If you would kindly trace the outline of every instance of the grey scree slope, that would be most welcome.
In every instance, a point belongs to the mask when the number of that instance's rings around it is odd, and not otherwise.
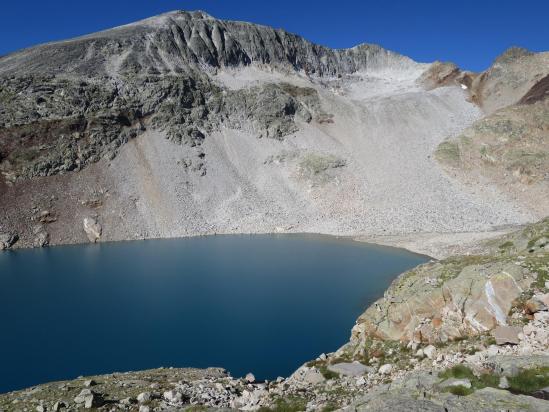
[[[446,174],[431,154],[443,140],[461,132],[484,115],[458,83],[427,90],[418,79],[430,66],[367,43],[350,49],[334,50],[319,46],[287,32],[253,24],[217,20],[204,13],[177,11],[95,34],[27,49],[0,58],[0,232],[16,232],[20,239],[16,246],[68,243],[88,241],[82,225],[85,218],[91,218],[102,226],[100,241],[222,233],[309,232],[361,236],[425,233],[484,232],[500,226],[521,224],[541,217],[522,203],[518,204],[482,179],[466,185]]]

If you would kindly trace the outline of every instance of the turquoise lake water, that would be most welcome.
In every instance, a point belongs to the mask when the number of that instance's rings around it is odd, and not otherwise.
[[[0,393],[54,380],[72,379],[78,376],[170,366],[177,367],[225,367],[234,377],[253,372],[258,379],[271,379],[288,375],[303,363],[316,357],[321,353],[333,351],[348,341],[355,319],[375,300],[379,298],[398,274],[426,261],[426,257],[395,249],[321,236],[305,235],[228,235],[206,237],[83,245],[0,252]]]

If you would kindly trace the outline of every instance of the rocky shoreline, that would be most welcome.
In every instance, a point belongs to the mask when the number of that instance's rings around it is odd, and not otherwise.
[[[350,342],[334,353],[324,354],[300,367],[290,377],[258,383],[252,373],[243,378],[232,378],[222,369],[181,369],[167,368],[138,372],[116,373],[42,385],[0,396],[0,411],[54,411],[83,409],[153,411],[176,410],[344,411],[425,411],[494,411],[546,411],[549,403],[549,218],[538,223],[483,243],[483,255],[454,257],[424,264],[399,276],[381,299],[376,302],[357,320]]]

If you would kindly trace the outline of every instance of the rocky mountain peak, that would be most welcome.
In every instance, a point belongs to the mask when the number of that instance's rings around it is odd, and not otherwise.
[[[371,71],[389,69],[405,69],[418,66],[415,62],[408,58],[375,45],[364,44],[348,49],[335,50],[312,43],[297,35],[282,30],[244,22],[219,20],[201,11],[174,11],[123,26],[70,40],[42,45],[11,54],[0,59],[0,74],[65,74],[90,77],[105,76],[182,73],[194,70],[213,70],[224,67],[238,67],[252,64],[263,65],[282,70],[301,71],[317,76],[331,76],[359,71]]]

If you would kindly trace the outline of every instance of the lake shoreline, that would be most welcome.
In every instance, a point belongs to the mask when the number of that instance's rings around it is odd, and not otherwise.
[[[206,232],[181,236],[149,237],[140,237],[106,240],[99,240],[94,243],[106,245],[110,243],[195,238],[213,236],[221,236],[240,235],[244,236],[263,235],[295,235],[329,237],[340,240],[347,240],[408,250],[413,253],[436,259],[442,259],[453,255],[464,254],[472,254],[480,251],[484,241],[506,234],[523,227],[526,225],[512,225],[507,227],[495,228],[489,231],[465,232],[448,232],[444,233],[420,232],[397,234],[367,234],[363,233],[351,234],[344,233],[287,231],[227,232]],[[53,247],[89,244],[94,242],[73,240],[65,242],[52,242],[42,247]],[[18,241],[5,250],[12,250],[33,249],[37,247]]]
[[[413,410],[495,410],[503,404],[510,410],[547,411],[546,390],[527,377],[533,374],[542,377],[549,371],[549,283],[548,266],[549,218],[523,229],[493,239],[481,240],[480,256],[459,256],[423,264],[398,276],[380,299],[358,318],[349,342],[335,352],[323,354],[301,366],[290,376],[270,382],[256,382],[253,376],[232,378],[219,368],[198,370],[169,368],[110,374],[40,385],[28,389],[0,395],[0,408],[9,410],[14,406],[43,405],[44,410],[59,410],[59,405],[68,406],[90,404],[101,409],[114,403],[123,409],[142,412],[199,406],[207,409],[254,410],[261,408],[266,411],[292,410],[393,411],[396,405],[406,404]],[[503,326],[489,317],[478,317],[484,329],[475,329],[474,317],[492,304],[484,300],[482,292],[489,283],[497,303],[510,308]],[[470,281],[469,299],[452,315],[440,315],[450,310],[451,302],[457,299]],[[407,324],[412,321],[406,313],[422,312],[419,336]],[[506,277],[512,278],[517,287],[512,292],[505,281]],[[461,335],[454,339],[443,338],[446,333],[456,333],[458,327]],[[443,292],[445,299],[435,298]]]

